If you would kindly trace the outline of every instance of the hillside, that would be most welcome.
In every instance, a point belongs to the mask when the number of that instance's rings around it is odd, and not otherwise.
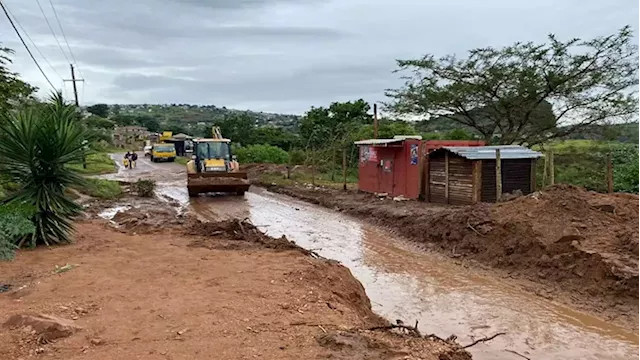
[[[109,105],[109,109],[112,114],[132,115],[143,115],[155,117],[167,124],[174,123],[179,123],[184,126],[195,125],[199,123],[211,123],[229,116],[235,116],[243,114],[255,118],[257,126],[271,126],[278,127],[289,130],[296,130],[301,117],[297,115],[258,112],[243,110],[229,109],[225,107],[218,107],[214,105],[165,104],[116,104],[114,105]]]

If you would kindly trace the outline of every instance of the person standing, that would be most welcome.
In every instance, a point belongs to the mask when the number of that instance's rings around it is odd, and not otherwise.
[[[131,160],[131,155],[129,151],[126,151],[128,152],[124,155],[124,159],[123,162],[125,169],[130,168],[130,162],[131,164],[130,158]]]
[[[138,157],[135,151],[133,151],[130,156],[130,168],[135,168],[136,166],[136,162]]]

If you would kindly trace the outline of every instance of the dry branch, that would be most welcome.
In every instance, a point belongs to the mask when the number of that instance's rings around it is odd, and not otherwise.
[[[381,326],[380,326],[373,327],[366,329],[371,331],[378,330],[400,329],[403,329],[408,331],[418,337],[423,337],[418,329],[418,321],[416,320],[415,326],[411,326],[405,325],[400,322],[396,324],[392,324]]]
[[[503,351],[508,352],[509,352],[519,356],[527,360],[531,360],[530,358],[519,353],[513,350],[506,349]]]
[[[504,332],[499,332],[489,337],[485,337],[477,340],[470,344],[462,347],[464,349],[471,347],[481,342],[486,342],[491,340],[501,335],[506,335],[506,333]]]

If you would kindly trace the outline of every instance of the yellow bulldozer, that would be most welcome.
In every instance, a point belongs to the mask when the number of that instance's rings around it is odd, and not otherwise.
[[[212,132],[213,138],[197,138],[193,139],[193,153],[192,158],[187,164],[187,187],[190,198],[205,193],[234,193],[241,196],[249,189],[250,185],[246,172],[239,172],[239,164],[231,151],[231,141],[222,137],[219,127],[213,127]]]

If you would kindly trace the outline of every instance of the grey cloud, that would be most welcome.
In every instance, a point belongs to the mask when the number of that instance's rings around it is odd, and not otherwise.
[[[450,53],[464,54],[470,47],[501,46],[518,41],[544,41],[547,34],[552,32],[563,38],[604,36],[629,23],[638,31],[638,4],[625,1],[578,0],[525,2],[506,0],[451,0],[446,2],[363,0],[135,0],[88,1],[84,0],[53,0],[87,84],[84,102],[171,103],[210,103],[221,106],[254,107],[258,110],[303,112],[312,105],[321,106],[333,101],[364,98],[370,101],[384,101],[384,90],[401,84],[398,74],[393,74],[395,59],[417,57],[427,53],[442,55]],[[58,71],[64,75],[68,72],[68,67],[34,1],[4,0],[6,4]],[[46,84],[25,53],[13,35],[2,43],[17,50],[12,70],[20,72],[28,80],[48,92]],[[57,25],[46,0],[41,2],[57,32]],[[12,34],[12,29],[0,21],[0,32]]]

